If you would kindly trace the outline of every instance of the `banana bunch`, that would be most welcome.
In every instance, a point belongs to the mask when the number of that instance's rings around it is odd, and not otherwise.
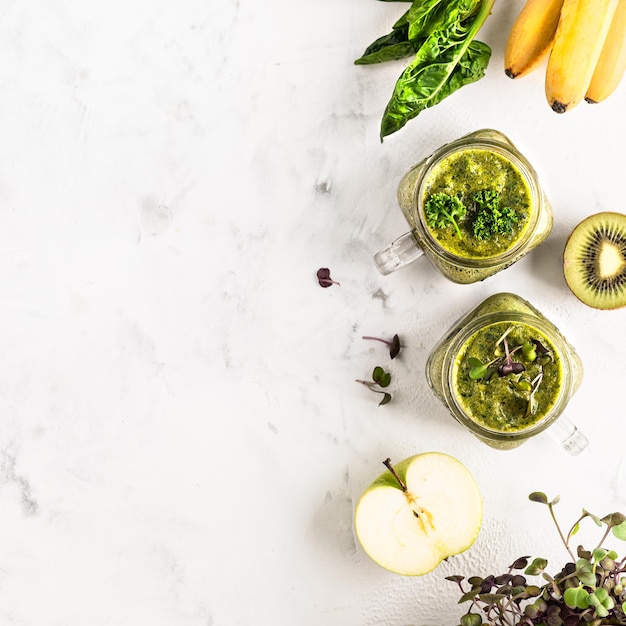
[[[514,79],[526,75],[537,68],[547,59],[545,88],[548,104],[556,113],[563,113],[573,108],[584,99],[590,103],[597,103],[607,98],[618,86],[626,70],[626,0],[527,0],[510,31],[505,50],[505,74]]]

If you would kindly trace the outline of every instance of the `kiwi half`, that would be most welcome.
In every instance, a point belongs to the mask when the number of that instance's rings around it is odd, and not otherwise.
[[[614,309],[626,306],[626,215],[613,212],[602,212],[590,216],[577,225],[570,235],[565,247],[563,260],[565,280],[575,296],[584,303],[597,309]]]

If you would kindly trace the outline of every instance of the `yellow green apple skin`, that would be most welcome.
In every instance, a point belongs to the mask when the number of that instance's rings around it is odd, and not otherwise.
[[[441,452],[427,452],[410,457],[392,466],[395,476],[389,471],[384,472],[363,493],[356,506],[354,515],[355,533],[361,545],[370,558],[384,568],[398,574],[410,576],[422,575],[431,571],[445,558],[464,552],[476,541],[482,522],[482,500],[477,483],[466,467],[455,458]]]

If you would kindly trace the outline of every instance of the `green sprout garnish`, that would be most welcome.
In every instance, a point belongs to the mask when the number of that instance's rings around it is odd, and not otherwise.
[[[457,221],[466,215],[467,210],[459,198],[442,192],[433,194],[429,199],[424,206],[427,223],[432,228],[446,228],[451,225],[455,228],[458,238],[462,240],[462,235]]]
[[[524,361],[529,363],[535,361],[537,357],[537,352],[535,348],[533,343],[529,342],[525,342],[521,348],[522,357]]]
[[[511,389],[528,403],[524,417],[531,417],[537,409],[536,393],[544,377],[543,367],[552,361],[553,357],[551,351],[538,340],[532,339],[514,347],[510,346],[507,337],[514,327],[510,325],[496,342],[493,351],[495,358],[486,363],[475,357],[468,357],[467,362],[469,366],[469,376],[471,380],[488,382],[495,377],[507,378]],[[527,367],[520,361],[514,360],[513,356],[517,353],[521,354],[521,360],[529,365],[533,364],[535,368],[533,373],[538,372],[532,380],[528,376]]]
[[[505,354],[505,362],[500,365],[498,369],[498,373],[501,377],[510,374],[519,374],[525,370],[525,366],[520,362],[512,360],[512,354],[514,353],[509,350],[508,342],[505,336],[502,340],[504,346]]]
[[[372,381],[357,379],[356,382],[361,383],[373,392],[378,393],[383,395],[383,397],[379,403],[379,407],[388,403],[392,400],[391,394],[378,388],[384,388],[388,387],[391,381],[391,374],[387,372],[380,366],[376,366],[373,370],[372,375]]]
[[[483,363],[480,359],[472,357],[468,358],[468,362],[471,368],[469,375],[472,380],[478,380],[490,377],[487,375],[496,370],[491,369],[490,372],[490,367],[497,359],[494,360],[487,363]]]
[[[518,381],[514,380],[511,380],[510,383],[511,386],[518,391],[524,392],[528,392],[532,391],[532,385],[530,381],[526,379],[523,379]]]

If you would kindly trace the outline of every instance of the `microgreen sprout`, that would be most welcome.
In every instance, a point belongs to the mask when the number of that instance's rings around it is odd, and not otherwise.
[[[547,348],[539,341],[535,339],[532,339],[531,342],[535,348],[537,355],[537,363],[542,366],[552,361],[552,356],[551,351]]]
[[[329,287],[334,284],[339,285],[341,284],[335,281],[330,278],[330,270],[327,268],[320,268],[317,272],[317,278],[320,286],[325,288]]]
[[[468,362],[471,368],[469,375],[471,379],[475,380],[486,379],[490,379],[491,376],[496,370],[490,366],[500,359],[495,359],[487,363],[483,363],[480,359],[473,357],[469,357]]]
[[[370,336],[363,336],[362,338],[365,340],[373,340],[381,342],[387,345],[389,349],[390,357],[392,360],[399,354],[401,346],[400,341],[398,334],[395,334],[390,341],[381,338]]]
[[[498,369],[498,373],[501,377],[505,376],[509,374],[517,374],[521,373],[525,371],[525,367],[522,363],[517,361],[513,361],[509,348],[507,339],[505,336],[502,340],[504,347],[505,352],[506,362],[500,365]]]
[[[488,383],[495,378],[507,378],[511,390],[527,402],[524,414],[525,419],[531,416],[537,411],[537,401],[536,394],[544,378],[544,366],[553,361],[553,354],[540,340],[532,338],[512,347],[509,343],[509,335],[515,326],[509,326],[495,343],[493,352],[494,358],[485,362],[473,356],[466,359],[469,366],[469,379],[477,381],[481,380]],[[516,353],[520,355],[518,360],[513,358]]]
[[[526,413],[526,417],[531,416],[535,412],[537,405],[535,394],[543,378],[543,367],[539,373],[530,383],[530,388],[528,398],[528,403]]]
[[[510,381],[510,385],[515,389],[522,392],[528,392],[532,391],[532,386],[531,382],[525,379],[518,380],[520,381],[512,380]]]
[[[524,361],[529,363],[534,361],[537,357],[537,351],[533,343],[526,341],[521,347],[522,358]]]
[[[554,508],[559,501],[558,496],[550,501],[543,492],[535,492],[528,495],[531,501],[546,505],[570,559],[556,575],[547,573],[548,564],[547,559],[524,556],[515,560],[504,574],[466,577],[457,575],[445,578],[457,584],[461,593],[460,603],[470,603],[468,611],[460,618],[460,626],[534,626],[578,626],[582,624],[597,626],[608,624],[626,625],[626,557],[620,558],[616,551],[604,548],[603,544],[610,534],[626,542],[626,516],[617,512],[599,518],[584,509],[567,533],[563,531],[554,513]],[[579,545],[575,552],[571,544],[572,538],[578,532],[581,522],[588,517],[598,526],[604,528],[599,541],[591,551]],[[528,581],[527,576],[541,576],[544,582],[536,585]]]
[[[383,395],[383,397],[379,403],[379,406],[389,403],[392,398],[390,394],[382,389],[388,387],[391,381],[391,375],[389,372],[385,372],[383,368],[377,365],[373,370],[372,375],[372,380],[368,381],[360,379],[356,379],[356,382],[361,383],[373,392],[378,393]]]

